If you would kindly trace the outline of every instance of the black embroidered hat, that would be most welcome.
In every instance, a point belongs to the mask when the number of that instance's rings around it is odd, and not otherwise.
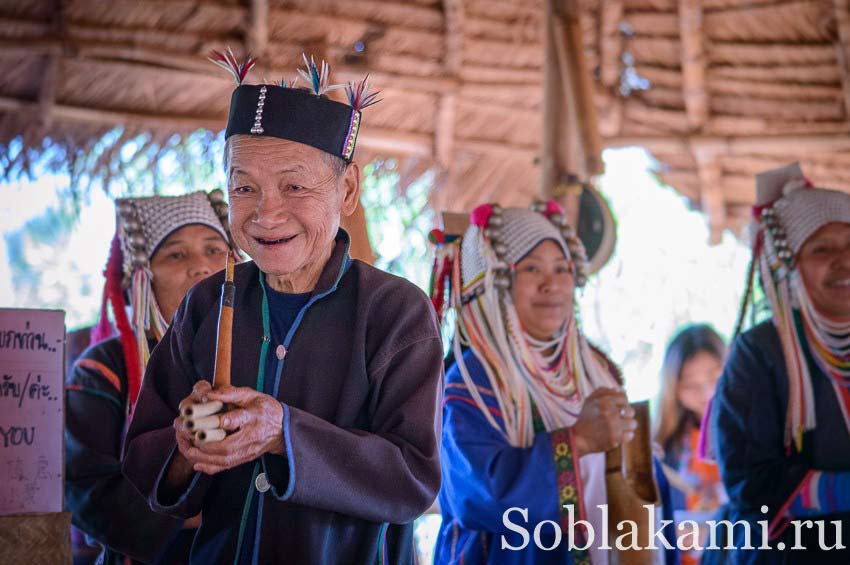
[[[323,60],[320,67],[303,55],[306,69],[298,69],[298,74],[309,83],[309,89],[295,88],[297,78],[288,83],[284,80],[275,83],[251,85],[244,84],[245,77],[257,61],[253,58],[247,58],[244,63],[239,64],[230,49],[225,53],[213,51],[209,59],[232,74],[238,86],[232,95],[225,139],[237,134],[270,136],[306,144],[351,162],[361,122],[361,110],[380,101],[377,97],[380,91],[370,93],[368,75],[358,82],[350,82],[346,85],[329,85],[329,66]],[[345,87],[349,104],[334,101],[324,96],[326,92]]]

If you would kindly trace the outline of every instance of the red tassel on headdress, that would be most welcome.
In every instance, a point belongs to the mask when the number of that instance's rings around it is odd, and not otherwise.
[[[124,299],[124,291],[122,287],[122,276],[123,255],[121,248],[119,236],[116,232],[112,242],[106,268],[104,272],[106,278],[100,319],[92,334],[93,343],[105,340],[112,336],[114,332],[107,316],[106,307],[107,301],[111,304],[123,351],[128,379],[128,388],[129,408],[131,412],[136,403],[140,390],[142,377],[141,368],[135,336],[126,313],[126,303]]]
[[[110,339],[114,334],[114,328],[109,320],[107,311],[108,297],[107,285],[105,282],[104,287],[102,301],[98,323],[91,329],[91,346]],[[107,270],[103,270],[104,277],[106,277]]]
[[[451,267],[451,261],[449,257],[443,257],[440,259],[435,259],[432,275],[433,281],[431,292],[431,301],[437,315],[438,323],[441,323],[444,311],[445,303],[446,281],[449,275]]]
[[[441,253],[438,248],[434,261],[430,278],[429,287],[429,294],[439,323],[441,323],[445,307],[446,281],[449,276],[452,264],[451,255],[447,253]],[[434,229],[429,232],[428,238],[430,242],[439,248],[443,247],[446,241],[445,233],[439,229]]]
[[[549,200],[545,203],[546,205],[546,209],[544,215],[548,218],[555,214],[559,214],[564,215],[565,213],[563,207],[559,203],[554,200]]]
[[[493,207],[489,204],[482,204],[473,209],[470,215],[470,223],[482,228],[487,227],[489,220],[493,213]]]

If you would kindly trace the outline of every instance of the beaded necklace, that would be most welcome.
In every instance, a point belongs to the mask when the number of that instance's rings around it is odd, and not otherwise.
[[[850,385],[850,322],[837,322],[821,314],[814,306],[804,285],[800,283],[800,300],[802,319],[806,337],[809,344],[811,353],[820,368],[837,384],[845,386]]]
[[[813,304],[807,290],[798,277],[796,281],[800,304],[801,320],[811,355],[818,366],[831,381],[848,433],[850,433],[850,323],[831,320],[816,309]]]
[[[535,436],[533,406],[537,410],[546,430],[550,431],[572,425],[578,417],[585,397],[595,388],[602,386],[616,386],[616,380],[596,359],[578,328],[576,317],[571,315],[561,330],[549,340],[536,340],[523,331],[510,294],[495,287],[493,274],[487,273],[477,284],[483,285],[485,290],[459,308],[456,333],[453,340],[453,348],[459,371],[472,398],[490,424],[504,434],[510,444],[519,447],[531,446]],[[496,421],[463,361],[462,346],[470,346],[480,359],[502,417],[502,423]],[[452,303],[461,304],[459,285],[452,285]],[[459,275],[459,261],[454,261],[453,270]]]

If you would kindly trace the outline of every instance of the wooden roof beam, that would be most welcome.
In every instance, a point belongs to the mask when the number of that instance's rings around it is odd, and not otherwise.
[[[158,129],[192,131],[197,129],[222,130],[226,124],[222,117],[193,117],[136,113],[136,112],[94,109],[60,104],[55,104],[53,110],[54,119],[72,121],[111,126],[134,124],[150,130]],[[358,146],[377,152],[394,155],[408,155],[420,157],[433,157],[432,135],[402,132],[372,127],[364,127],[358,135]],[[30,101],[7,97],[0,97],[0,112],[36,112],[39,104]],[[513,150],[504,145],[504,150],[508,152]]]
[[[706,69],[706,60],[703,42],[703,14],[701,0],[679,0],[679,22],[681,45],[682,86],[688,123],[692,131],[701,131],[708,120],[709,114],[709,105],[707,97],[705,77]]]
[[[694,136],[690,138],[669,136],[644,136],[611,138],[604,140],[607,148],[638,146],[643,147],[652,152],[657,151],[662,153],[679,152],[686,152],[690,150],[689,142],[707,142],[723,144],[725,153],[783,154],[792,155],[833,153],[850,150],[850,138],[845,134],[836,135],[764,136],[740,137],[726,137]]]
[[[833,0],[834,13],[837,26],[838,41],[835,47],[839,68],[843,92],[844,110],[845,117],[850,118],[850,1],[846,0]]]

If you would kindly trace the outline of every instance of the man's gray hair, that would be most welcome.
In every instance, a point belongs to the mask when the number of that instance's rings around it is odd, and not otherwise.
[[[341,178],[345,172],[348,164],[340,157],[323,151],[322,154],[323,159],[331,170],[335,179]],[[225,143],[222,164],[225,174],[228,175],[230,163],[230,142],[232,138],[228,138]]]

